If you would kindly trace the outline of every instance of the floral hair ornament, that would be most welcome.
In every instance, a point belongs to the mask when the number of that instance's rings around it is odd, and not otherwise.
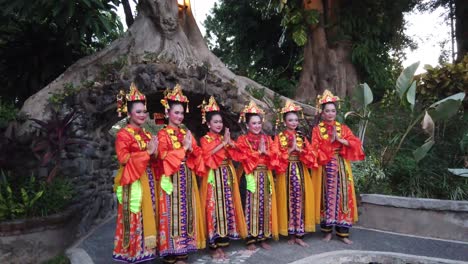
[[[256,103],[252,100],[251,100],[248,105],[246,105],[242,111],[240,113],[239,123],[244,122],[245,124],[246,120],[246,114],[257,114],[262,116],[262,122],[263,120],[263,116],[265,113],[262,109],[258,107]]]
[[[201,107],[202,120],[202,124],[205,124],[206,122],[206,113],[211,112],[219,112],[220,110],[220,108],[215,99],[212,95],[209,99],[209,101],[207,105],[204,99],[202,103],[199,107],[200,109]]]
[[[170,108],[169,103],[169,101],[184,103],[186,103],[186,113],[189,113],[189,108],[188,104],[189,102],[188,98],[184,95],[183,94],[181,86],[177,83],[176,85],[173,89],[167,88],[164,93],[164,99],[161,100],[161,103],[164,107],[166,111]]]
[[[337,96],[333,95],[333,93],[327,89],[322,93],[324,94],[320,95],[317,95],[316,109],[317,108],[320,114],[322,108],[321,107],[322,105],[328,103],[338,103],[340,102],[340,98]],[[339,103],[338,105],[338,109],[340,107]]]
[[[120,90],[116,97],[117,105],[117,112],[119,117],[120,117],[128,111],[127,104],[128,102],[137,101],[144,101],[145,103],[145,109],[146,107],[146,97],[144,94],[140,92],[134,83],[132,82],[131,84],[129,93],[124,93],[126,92],[122,89]]]
[[[295,103],[291,100],[287,100],[285,106],[279,110],[278,115],[275,126],[275,128],[276,130],[279,124],[279,123],[283,121],[283,115],[287,113],[292,112],[301,113],[301,118],[304,119],[304,115],[302,111],[303,110],[301,106],[294,104]]]

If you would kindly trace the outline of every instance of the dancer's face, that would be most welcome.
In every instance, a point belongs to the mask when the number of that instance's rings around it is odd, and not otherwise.
[[[128,113],[130,124],[132,124],[136,126],[140,126],[144,124],[148,116],[145,105],[143,103],[139,102],[138,103],[134,103],[131,108],[131,111]]]
[[[183,105],[179,104],[175,104],[171,106],[168,113],[169,123],[172,125],[176,126],[180,126],[182,123],[184,119],[184,109]]]
[[[299,121],[298,117],[296,113],[290,112],[291,113],[287,113],[284,119],[284,121],[285,125],[288,130],[296,130],[298,126],[299,122]]]
[[[262,130],[262,121],[260,116],[254,115],[256,116],[251,116],[247,124],[248,129],[251,133],[255,134],[259,134]]]
[[[336,108],[334,104],[333,103],[329,103],[325,105],[323,110],[322,113],[322,119],[325,121],[334,121],[336,118]]]
[[[210,132],[218,134],[222,131],[223,127],[223,121],[221,115],[217,114],[211,116],[210,121],[209,119],[208,125]]]

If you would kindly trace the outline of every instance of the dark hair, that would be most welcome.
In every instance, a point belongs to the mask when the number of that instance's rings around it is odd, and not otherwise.
[[[167,101],[169,105],[169,109],[173,108],[175,105],[181,105],[184,109],[185,107],[185,103],[184,103],[177,101],[167,100],[169,101]]]
[[[298,118],[299,116],[297,111],[290,111],[292,112],[287,112],[283,114],[283,121],[285,121],[288,114],[294,113]]]
[[[315,115],[314,122],[312,126],[313,126],[313,127],[318,125],[321,119],[321,114],[322,113],[324,109],[327,104],[333,104],[335,107],[336,109],[336,104],[333,102],[329,102],[325,103],[320,106],[321,112],[321,113],[320,113]]]
[[[249,123],[250,119],[255,116],[258,116],[261,120],[262,118],[260,114],[252,113],[246,113],[245,116],[246,123]]]
[[[220,115],[222,119],[222,117],[221,113],[218,111],[214,111],[210,112],[207,112],[206,115],[206,122],[209,123],[214,116],[219,115]]]
[[[321,105],[321,110],[323,111],[326,105],[331,104],[333,104],[335,107],[336,109],[336,104],[333,102],[328,102]]]
[[[141,100],[136,100],[138,101],[128,101],[127,104],[127,112],[130,113],[131,113],[132,110],[135,104],[140,103],[145,104],[145,101]]]

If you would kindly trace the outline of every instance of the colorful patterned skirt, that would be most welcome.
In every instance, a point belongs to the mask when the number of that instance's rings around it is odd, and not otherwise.
[[[273,197],[274,183],[271,176],[271,172],[264,166],[260,165],[250,174],[246,175],[246,177],[253,177],[255,184],[254,188],[249,190],[249,182],[245,196],[245,216],[248,235],[247,240],[247,244],[258,242],[266,239],[271,238],[273,229],[272,207],[275,206],[272,200]]]
[[[300,160],[298,156],[290,156],[288,166],[286,173],[281,173],[277,175],[276,185],[277,187],[276,197],[278,204],[278,217],[279,233],[284,236],[293,235],[300,238],[307,232],[315,232],[315,226],[316,222],[315,218],[316,214],[315,205],[315,190],[313,189],[312,180],[309,171]]]
[[[349,168],[347,168],[346,162],[342,157],[336,154],[327,165],[322,167],[322,188],[321,221],[321,225],[329,227],[332,226],[350,228],[354,221],[355,209],[355,201],[352,177]]]
[[[242,223],[238,223],[240,218],[238,214],[242,214],[242,210],[240,200],[237,180],[232,165],[225,160],[220,167],[209,172],[208,178],[204,184],[206,184],[205,205],[206,223],[209,247],[213,249],[220,247],[224,247],[229,245],[229,239],[240,239],[241,234],[239,228],[242,228]]]
[[[117,261],[132,263],[137,263],[147,261],[156,258],[156,236],[145,236],[145,222],[148,222],[155,229],[155,221],[157,214],[157,210],[155,190],[155,179],[152,171],[148,168],[145,175],[140,178],[138,184],[142,184],[142,200],[141,211],[137,212],[132,212],[130,206],[132,201],[131,185],[122,186],[122,202],[118,204],[117,223],[116,231],[114,241],[113,259]]]
[[[173,187],[172,193],[168,194],[159,187],[159,211],[160,215],[159,224],[159,238],[158,242],[159,254],[162,257],[172,257],[177,256],[182,257],[186,257],[188,253],[196,251],[199,248],[203,248],[204,244],[199,239],[204,239],[202,223],[198,190],[195,174],[184,163],[179,166],[179,171],[171,176]]]

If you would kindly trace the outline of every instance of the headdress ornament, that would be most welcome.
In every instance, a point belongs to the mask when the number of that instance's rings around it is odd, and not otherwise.
[[[319,112],[321,111],[321,107],[323,104],[330,103],[338,103],[340,100],[341,99],[337,96],[333,95],[333,93],[327,89],[322,93],[324,94],[320,95],[317,95],[317,99],[316,106],[318,110],[319,108]]]
[[[255,114],[264,115],[265,113],[262,109],[258,107],[256,103],[252,100],[251,100],[248,105],[246,105],[240,114],[239,123],[242,122],[246,123],[246,114]]]
[[[202,103],[199,107],[200,109],[201,107],[202,119],[202,124],[206,123],[206,114],[209,112],[219,112],[220,110],[220,108],[215,99],[212,95],[209,99],[209,101],[207,105],[204,99]]]
[[[117,108],[118,116],[121,117],[123,112],[123,114],[127,113],[128,109],[127,106],[128,102],[137,101],[144,101],[146,107],[146,96],[142,93],[141,93],[133,82],[131,84],[129,93],[124,93],[126,92],[122,89],[120,90],[116,97],[117,104]]]
[[[176,85],[173,89],[167,88],[164,93],[164,99],[161,100],[161,104],[163,105],[165,109],[169,109],[169,101],[179,102],[182,103],[186,103],[186,110],[187,114],[189,111],[189,107],[188,105],[189,101],[187,97],[183,94],[181,86],[177,83]]]
[[[294,112],[301,113],[301,118],[304,118],[302,110],[303,110],[302,107],[296,104],[291,100],[287,100],[285,106],[279,110],[278,117],[276,121],[276,128],[278,127],[279,123],[283,121],[283,115],[290,112]]]

